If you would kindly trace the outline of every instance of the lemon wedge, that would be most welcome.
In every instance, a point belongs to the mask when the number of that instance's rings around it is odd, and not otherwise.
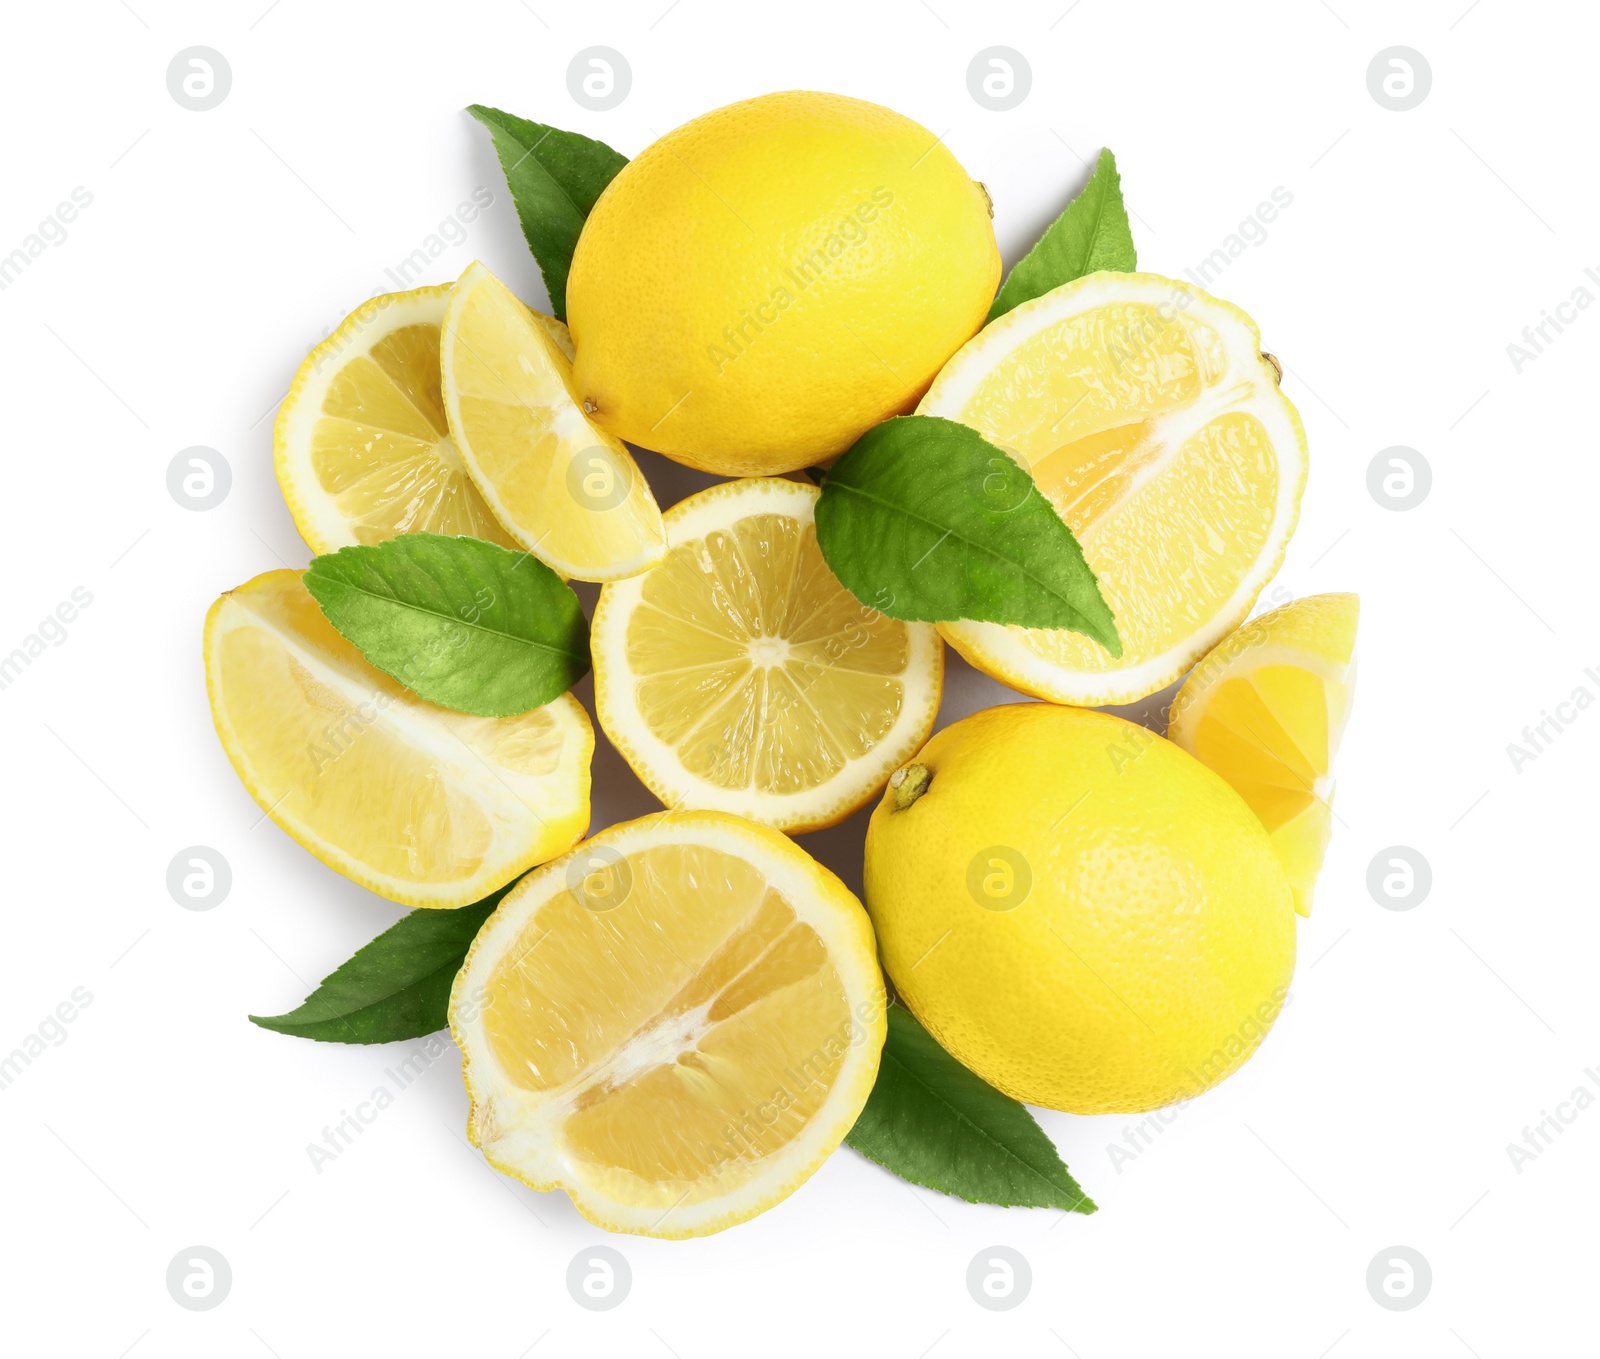
[[[638,574],[659,560],[666,546],[661,516],[647,483],[624,444],[589,421],[572,386],[572,345],[551,328],[559,324],[530,310],[481,263],[474,262],[454,286],[444,320],[440,354],[444,410],[467,471],[500,522],[519,544],[566,577],[601,582]]]
[[[518,543],[504,530],[470,480],[449,429],[442,405],[439,361],[440,337],[451,285],[376,297],[358,308],[304,360],[280,408],[274,428],[274,458],[281,489],[303,539],[317,555],[351,545],[376,543],[404,532],[423,530],[449,535],[466,534],[514,548]]]
[[[1020,460],[1073,531],[1114,615],[1124,654],[1117,659],[1084,635],[968,621],[940,624],[944,637],[976,667],[1019,690],[1053,701],[1088,706],[1134,701],[1168,685],[1241,622],[1280,563],[1294,526],[1306,473],[1305,437],[1296,411],[1278,389],[1275,370],[1261,353],[1258,329],[1242,311],[1182,282],[1150,274],[1099,272],[1024,303],[987,326],[946,364],[917,411],[963,422]]]
[[[1293,888],[1297,912],[1310,915],[1314,885],[1331,832],[1334,760],[1353,699],[1359,599],[1355,594],[1335,593],[1302,598],[1250,621],[1204,658],[1179,691],[1171,713],[1169,737],[1225,779],[1262,819]]]
[[[870,800],[926,739],[940,703],[943,671],[942,647],[933,625],[895,621],[857,602],[836,580],[821,556],[812,517],[820,492],[810,484],[773,477],[720,483],[666,512],[666,557],[647,574],[603,587],[590,634],[600,726],[640,777],[668,807],[709,808],[736,813],[792,832],[830,826]]]
[[[867,913],[839,880],[774,830],[715,812],[665,812],[610,828],[519,882],[479,933],[454,984],[449,1014],[472,1104],[468,1132],[492,1165],[539,1190],[563,1188],[586,1217],[607,1229],[671,1238],[701,1236],[746,1220],[788,1196],[838,1147],[872,1091],[885,1034],[885,994]]]
[[[227,756],[252,797],[280,827],[323,862],[382,896],[417,907],[456,907],[478,900],[532,866],[568,850],[588,826],[593,732],[582,706],[569,694],[519,716],[494,719],[469,716],[430,705],[369,664],[332,628],[294,570],[266,572],[216,600],[205,621],[204,654],[213,719]]]

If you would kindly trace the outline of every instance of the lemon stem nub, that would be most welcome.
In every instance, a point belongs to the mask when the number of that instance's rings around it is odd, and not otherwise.
[[[933,776],[931,770],[924,765],[915,763],[896,770],[889,781],[894,798],[894,810],[899,811],[906,810],[928,790]]]

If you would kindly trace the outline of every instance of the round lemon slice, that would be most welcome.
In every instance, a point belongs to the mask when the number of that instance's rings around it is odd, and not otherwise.
[[[1253,619],[1206,656],[1180,689],[1172,709],[1168,736],[1231,784],[1263,821],[1293,887],[1297,912],[1310,915],[1315,882],[1331,832],[1334,761],[1353,699],[1359,599],[1355,594],[1339,593],[1306,597]]]
[[[1305,437],[1298,414],[1278,389],[1275,368],[1262,356],[1258,328],[1244,312],[1185,283],[1150,274],[1101,272],[1074,281],[1019,306],[986,327],[948,362],[917,410],[963,422],[1020,460],[1073,530],[1114,616],[1124,653],[1118,659],[1081,634],[966,621],[939,625],[946,639],[976,667],[1019,690],[1050,701],[1089,706],[1134,701],[1168,685],[1243,620],[1280,563],[1296,519],[1306,473]]]
[[[468,1132],[493,1166],[539,1190],[564,1189],[584,1216],[607,1229],[671,1238],[706,1235],[753,1217],[788,1196],[835,1150],[858,1116],[874,1084],[885,1034],[885,994],[867,913],[841,882],[780,833],[718,812],[665,812],[613,827],[519,882],[479,933],[453,986],[450,1019],[472,1105]]]
[[[440,355],[445,413],[466,467],[479,490],[516,542],[566,577],[603,582],[637,574],[661,558],[665,545],[661,516],[648,484],[624,444],[589,421],[573,388],[571,342],[552,334],[553,323],[528,308],[481,263],[473,262],[454,286],[444,321]]]
[[[304,360],[278,413],[274,432],[275,466],[282,491],[302,537],[315,554],[329,553],[345,546],[379,542],[405,532],[421,530],[482,538],[509,547],[517,547],[471,482],[448,427],[441,399],[440,335],[451,287],[447,285],[376,297],[358,308]]]
[[[430,705],[372,666],[330,625],[294,570],[266,572],[216,600],[205,621],[204,654],[214,724],[229,759],[251,796],[278,825],[326,864],[382,896],[415,907],[458,907],[478,900],[531,867],[565,851],[581,837],[588,823],[593,732],[583,708],[570,694],[519,716],[494,719],[469,716]]]
[[[647,574],[603,587],[590,634],[601,727],[636,772],[668,807],[712,808],[739,814],[790,832],[831,826],[871,799],[927,738],[942,693],[943,649],[932,625],[896,621],[858,603],[833,577],[818,548],[813,518],[820,492],[813,485],[777,478],[756,478],[719,484],[680,503],[665,515],[668,547],[663,561]]]

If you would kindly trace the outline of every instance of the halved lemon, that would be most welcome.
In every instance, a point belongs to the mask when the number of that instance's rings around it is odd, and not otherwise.
[[[834,578],[818,548],[813,518],[820,492],[813,485],[779,478],[754,478],[719,484],[678,504],[664,515],[668,545],[664,561],[644,575],[603,587],[591,630],[598,718],[604,731],[640,777],[667,806],[730,811],[790,832],[832,825],[874,797],[894,770],[921,746],[931,729],[942,693],[943,649],[932,625],[895,621],[857,602]]]
[[[282,829],[329,866],[385,897],[419,908],[467,905],[575,844],[588,825],[593,732],[582,706],[569,694],[519,716],[494,719],[469,716],[430,705],[372,666],[330,625],[294,570],[271,571],[220,597],[206,616],[204,654],[214,724],[230,761],[252,797]]]
[[[1232,785],[1263,821],[1293,887],[1297,912],[1310,915],[1315,880],[1331,833],[1332,767],[1353,698],[1359,599],[1352,593],[1333,593],[1302,598],[1250,621],[1204,658],[1179,691],[1171,713],[1169,736]]]
[[[969,621],[940,624],[944,637],[975,666],[1017,689],[1051,701],[1088,706],[1135,701],[1169,684],[1243,620],[1280,563],[1296,519],[1306,473],[1305,437],[1297,412],[1280,391],[1253,321],[1237,308],[1184,283],[1151,274],[1099,272],[1028,301],[990,324],[950,359],[917,409],[965,423],[1022,461],[1076,535],[1115,619],[1124,654],[1116,659],[1085,635]]]
[[[706,1235],[751,1218],[791,1194],[838,1147],[872,1091],[885,1034],[885,994],[866,911],[840,881],[780,833],[724,814],[667,812],[612,827],[518,883],[479,933],[454,984],[449,1014],[472,1104],[468,1132],[493,1166],[539,1190],[564,1189],[584,1216],[607,1229],[671,1238]]]
[[[565,576],[592,581],[612,580],[639,573],[661,558],[665,545],[661,515],[648,485],[624,444],[589,421],[573,388],[571,344],[554,338],[549,327],[482,264],[474,261],[455,284],[443,324],[441,355],[444,410],[466,467],[478,489],[516,542]]]
[[[478,537],[510,547],[517,547],[471,482],[448,428],[440,392],[440,335],[451,285],[380,296],[362,305],[305,358],[279,410],[274,429],[274,460],[281,489],[302,537],[315,554],[329,553],[345,546],[379,542],[405,532],[421,530]]]

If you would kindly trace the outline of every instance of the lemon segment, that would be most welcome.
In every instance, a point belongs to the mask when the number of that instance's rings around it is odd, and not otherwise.
[[[474,262],[456,283],[443,324],[441,359],[444,409],[468,474],[514,540],[564,576],[593,581],[612,580],[642,572],[660,558],[665,544],[660,513],[647,483],[624,444],[588,421],[572,388],[571,339],[564,341],[560,323],[529,310],[483,264]]]
[[[1083,634],[965,621],[939,625],[946,639],[977,667],[1020,690],[1052,701],[1089,706],[1134,701],[1169,684],[1243,619],[1278,566],[1295,523],[1306,471],[1304,429],[1260,352],[1259,332],[1245,313],[1187,284],[1152,275],[1100,272],[1024,303],[988,326],[949,361],[917,410],[963,422],[1018,458],[1075,533],[1115,619],[1124,654],[1116,659]]]
[[[718,812],[665,812],[611,828],[519,883],[479,934],[453,987],[450,1014],[472,1102],[469,1133],[494,1166],[538,1189],[563,1188],[586,1217],[608,1229],[671,1238],[705,1235],[750,1218],[790,1194],[838,1146],[871,1093],[885,1032],[885,996],[867,916],[842,883],[779,833]]]
[[[1304,916],[1311,913],[1314,886],[1331,832],[1334,761],[1353,698],[1359,600],[1355,594],[1341,593],[1302,598],[1249,622],[1203,659],[1179,692],[1171,712],[1170,737],[1229,782],[1262,820],[1293,887],[1297,912]]]
[[[603,587],[591,633],[599,721],[614,745],[666,806],[726,810],[791,832],[834,824],[870,799],[930,732],[942,693],[943,649],[932,625],[896,621],[860,604],[839,584],[820,555],[813,520],[818,488],[792,480],[756,478],[717,485],[679,504],[665,514],[668,549],[661,563],[645,575]]]
[[[234,770],[266,814],[324,863],[383,896],[411,906],[450,908],[476,901],[527,869],[569,849],[588,825],[593,732],[582,706],[569,694],[519,716],[495,719],[470,716],[430,705],[369,664],[332,628],[294,570],[264,573],[218,599],[206,617],[204,653],[214,724]]]
[[[274,461],[281,489],[303,539],[315,554],[329,553],[345,546],[376,543],[405,532],[425,530],[447,535],[470,535],[510,547],[516,546],[471,482],[448,428],[441,397],[439,359],[441,327],[451,287],[447,285],[377,297],[362,305],[305,358],[280,409],[274,428]]]

